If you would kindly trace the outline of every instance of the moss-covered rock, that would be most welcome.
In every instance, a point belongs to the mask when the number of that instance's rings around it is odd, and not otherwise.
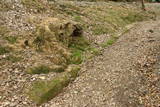
[[[60,66],[54,66],[56,65],[52,66],[40,65],[39,66],[33,67],[28,69],[27,72],[27,73],[32,74],[45,74],[51,72],[63,72],[65,68],[66,67]]]
[[[65,87],[78,76],[78,72],[80,69],[78,66],[72,65],[73,66],[69,66],[67,70],[58,77],[53,79],[49,81],[38,81],[34,83],[33,84],[29,91],[27,93],[29,96],[29,98],[38,104],[41,104],[48,101],[54,97],[62,91],[64,87]]]

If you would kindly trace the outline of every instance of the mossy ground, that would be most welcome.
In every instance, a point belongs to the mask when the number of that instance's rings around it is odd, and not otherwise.
[[[113,33],[127,25],[132,23],[138,21],[146,20],[150,18],[148,13],[147,12],[143,12],[139,9],[138,9],[135,7],[137,6],[128,8],[126,4],[126,7],[119,5],[115,3],[99,2],[95,2],[89,5],[79,6],[75,5],[76,2],[62,2],[60,6],[61,10],[63,10],[63,13],[68,15],[72,17],[74,21],[81,23],[84,28],[85,32],[89,30],[93,32],[93,34],[97,35],[104,34],[109,34]]]
[[[27,8],[27,11],[36,16],[42,13],[44,15],[49,13],[50,18],[56,17],[60,19],[73,21],[79,23],[83,29],[84,32],[89,32],[93,36],[97,35],[108,34],[113,35],[115,32],[129,24],[139,21],[146,20],[150,18],[147,12],[143,12],[134,6],[127,5],[119,5],[118,3],[108,2],[110,3],[102,2],[87,2],[83,4],[75,2],[69,1],[58,2],[54,4],[46,4],[38,0],[21,0],[23,5]],[[97,55],[101,54],[101,51],[93,46],[86,38],[87,35],[83,34],[83,36],[76,36],[70,39],[63,38],[64,35],[73,36],[73,31],[68,30],[67,32],[63,30],[57,30],[60,26],[55,29],[59,32],[52,32],[55,26],[49,27],[50,31],[49,32],[45,29],[41,29],[38,25],[34,25],[36,26],[35,33],[34,31],[31,35],[34,40],[30,40],[30,36],[25,38],[25,39],[29,40],[30,45],[34,45],[29,48],[35,48],[34,46],[37,46],[35,51],[42,50],[40,54],[44,54],[44,55],[48,54],[52,55],[59,56],[56,61],[59,64],[66,63],[66,65],[75,64],[81,64],[85,59],[85,52],[90,51],[92,55]],[[33,75],[34,74],[46,74],[52,72],[60,72],[61,77],[54,78],[49,81],[39,81],[35,82],[31,88],[28,93],[29,97],[34,101],[39,104],[46,102],[58,94],[66,86],[79,75],[76,69],[74,72],[64,72],[63,73],[64,69],[55,70],[45,65],[40,65],[32,68],[27,72]],[[7,27],[0,26],[0,35],[11,44],[14,45],[17,43],[17,37],[8,35],[10,31]],[[115,42],[117,38],[113,37],[101,44],[103,48],[104,47],[111,45]],[[0,46],[0,55],[11,52],[10,48],[4,46]],[[14,63],[20,60],[17,56],[10,56],[5,59]],[[0,3],[0,10],[6,11],[10,9],[8,4],[2,6]],[[38,24],[42,22],[35,22],[38,21],[38,16],[34,22],[30,21],[30,25],[31,24]],[[46,17],[42,17],[40,18],[45,22]],[[67,53],[71,52],[71,56],[69,58]],[[57,39],[53,40],[53,36],[57,37],[55,38]],[[45,13],[47,9],[48,13]],[[58,52],[57,49],[61,49]],[[62,36],[62,38],[58,37]],[[61,61],[58,59],[62,59]],[[59,23],[61,22],[56,22]],[[52,44],[55,43],[57,44]]]
[[[11,50],[12,49],[6,46],[0,46],[0,55],[2,55],[6,53],[9,53]]]
[[[55,67],[53,68],[45,65],[41,65],[39,66],[33,67],[27,70],[27,73],[34,74],[45,74],[51,72],[59,72],[59,73],[64,71],[64,67]]]
[[[49,81],[38,81],[32,84],[34,85],[33,86],[29,88],[32,88],[27,92],[30,98],[38,104],[41,104],[48,101],[54,97],[63,90],[64,86],[65,87],[78,76],[78,72],[80,68],[77,66],[75,66],[70,69],[70,70],[63,73],[58,77],[53,79]]]
[[[13,63],[18,62],[23,59],[20,57],[15,56],[13,55],[9,55],[11,56],[7,56],[5,59],[12,62]]]
[[[8,36],[4,38],[10,43],[13,44],[17,42],[17,38],[19,37],[16,36]]]

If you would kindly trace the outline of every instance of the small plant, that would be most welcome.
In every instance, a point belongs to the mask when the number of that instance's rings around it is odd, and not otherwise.
[[[17,37],[11,36],[5,38],[8,42],[12,44],[16,43],[17,39]]]
[[[63,72],[64,70],[64,68],[62,67],[57,67],[53,68],[43,65],[42,65],[35,67],[31,68],[28,70],[27,71],[28,73],[33,74],[43,74],[41,73],[45,74],[51,72]]]
[[[0,46],[0,55],[2,55],[6,53],[9,53],[10,52],[10,48],[8,47],[4,47]]]

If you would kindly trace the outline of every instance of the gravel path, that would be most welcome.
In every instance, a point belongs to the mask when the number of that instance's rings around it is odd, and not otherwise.
[[[156,61],[158,53],[160,49],[160,21],[147,21],[140,23],[136,24],[131,30],[120,37],[116,43],[109,47],[105,49],[103,55],[100,56],[85,64],[86,65],[82,71],[86,71],[81,75],[60,94],[56,98],[45,104],[41,106],[46,107],[160,107],[160,95],[159,88],[160,90],[160,85],[156,85],[155,88],[156,97],[152,97],[149,92],[150,88],[148,78],[143,76],[148,73],[150,69],[150,73],[152,66]],[[156,70],[155,76],[156,78],[156,83],[154,84],[159,84],[160,74],[159,70]]]

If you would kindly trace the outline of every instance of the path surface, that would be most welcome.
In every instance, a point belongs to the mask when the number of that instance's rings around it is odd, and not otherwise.
[[[158,91],[158,87],[160,90],[160,85],[155,86],[156,97],[150,98],[153,96],[148,95],[150,88],[148,85],[148,77],[142,77],[144,72],[142,74],[141,72],[146,69],[145,73],[153,63],[155,63],[158,53],[160,50],[160,21],[147,21],[149,22],[144,22],[137,24],[128,32],[120,37],[116,43],[109,47],[105,49],[104,53],[100,56],[85,64],[87,69],[84,73],[65,89],[64,92],[59,95],[55,98],[49,102],[41,106],[48,107],[145,107],[158,107],[160,103],[160,94]],[[160,71],[156,69],[156,80],[157,80],[156,84],[160,84],[159,77],[160,79]]]

